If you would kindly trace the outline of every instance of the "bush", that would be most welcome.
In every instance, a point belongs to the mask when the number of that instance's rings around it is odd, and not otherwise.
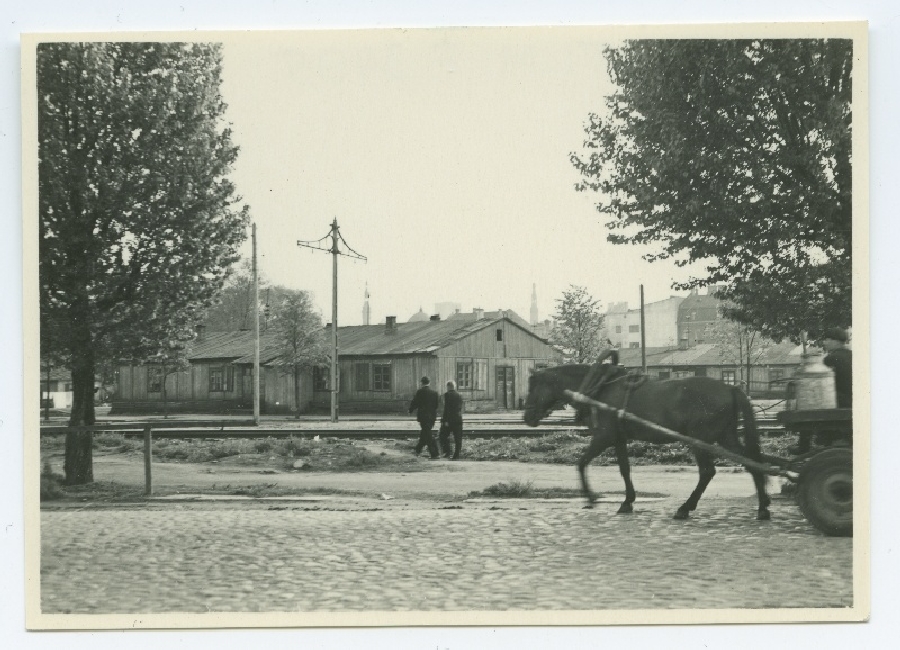
[[[52,472],[49,462],[45,462],[40,477],[40,501],[56,500],[61,498],[65,495],[62,489],[63,476]]]

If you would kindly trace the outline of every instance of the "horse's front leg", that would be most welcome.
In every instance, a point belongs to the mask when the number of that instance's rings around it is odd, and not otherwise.
[[[582,493],[588,501],[588,505],[585,507],[591,508],[600,496],[591,492],[587,477],[587,468],[593,459],[600,455],[602,451],[609,447],[612,441],[604,431],[599,431],[594,434],[588,447],[579,459],[577,466],[580,478]]]
[[[629,514],[633,512],[633,504],[636,499],[636,494],[630,476],[630,464],[627,451],[627,443],[623,435],[618,437],[615,446],[616,455],[621,475],[625,484],[625,498],[616,514]]]

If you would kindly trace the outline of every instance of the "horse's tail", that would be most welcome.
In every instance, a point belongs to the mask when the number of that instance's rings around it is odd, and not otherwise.
[[[755,417],[752,404],[750,400],[744,392],[736,387],[732,387],[733,394],[736,405],[736,411],[739,411],[742,417],[744,430],[743,439],[743,445],[749,458],[756,461],[761,461],[761,451],[758,430],[756,426]],[[734,424],[737,426],[737,419]]]

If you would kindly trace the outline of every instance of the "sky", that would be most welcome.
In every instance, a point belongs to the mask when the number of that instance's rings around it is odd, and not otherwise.
[[[582,151],[585,122],[591,112],[603,112],[610,86],[602,49],[616,37],[609,29],[558,28],[471,28],[282,33],[225,42],[222,90],[239,155],[231,176],[257,224],[259,272],[271,283],[312,291],[326,323],[331,321],[332,256],[297,246],[297,240],[317,240],[327,234],[334,218],[346,243],[368,260],[338,259],[338,325],[361,325],[365,287],[369,289],[373,323],[393,315],[402,323],[420,309],[435,314],[435,302],[456,302],[464,311],[510,309],[529,319],[532,289],[536,290],[539,319],[550,318],[562,293],[572,285],[584,286],[604,309],[612,301],[627,301],[636,308],[643,282],[646,303],[670,297],[672,281],[688,279],[688,271],[663,262],[649,264],[640,258],[650,249],[608,244],[603,216],[593,207],[597,197],[573,189],[579,178],[569,153]],[[250,258],[249,242],[242,253]]]

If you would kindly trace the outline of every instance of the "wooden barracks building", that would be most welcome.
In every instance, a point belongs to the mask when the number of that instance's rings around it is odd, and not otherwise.
[[[405,412],[423,376],[429,376],[433,388],[443,394],[447,380],[455,380],[469,412],[518,409],[527,395],[529,370],[560,362],[561,354],[544,339],[503,311],[489,314],[475,313],[473,318],[430,319],[401,323],[389,316],[384,324],[338,327],[339,392],[338,401],[340,412]],[[253,408],[253,331],[235,332],[212,332],[196,343],[189,357],[190,369],[166,377],[167,408],[172,412],[241,412]],[[300,405],[294,404],[293,377],[273,365],[275,343],[270,333],[261,339],[260,376],[261,412],[268,413],[321,410],[330,409],[329,368],[316,368],[301,377]],[[112,412],[155,412],[163,409],[160,371],[151,365],[132,365],[120,367]]]

